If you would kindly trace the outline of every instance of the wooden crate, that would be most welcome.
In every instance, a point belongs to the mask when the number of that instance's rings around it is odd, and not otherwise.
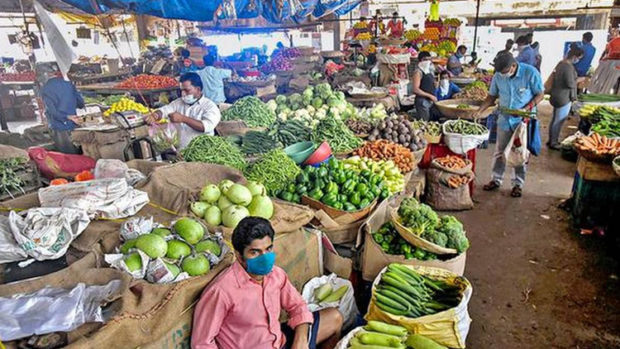
[[[586,180],[595,181],[611,182],[620,181],[620,177],[615,173],[612,167],[611,163],[604,163],[594,162],[587,159],[581,156],[579,156],[577,163],[577,170],[582,179]]]

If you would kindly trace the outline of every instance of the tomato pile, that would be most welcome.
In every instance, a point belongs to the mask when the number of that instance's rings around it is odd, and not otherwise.
[[[15,73],[1,73],[0,76],[0,81],[27,81],[27,82],[36,80],[35,79],[35,72],[33,71],[27,71],[29,72]]]
[[[128,78],[116,85],[117,88],[147,89],[151,89],[166,88],[178,86],[177,80],[171,77],[166,76],[154,75],[141,74],[136,76]]]

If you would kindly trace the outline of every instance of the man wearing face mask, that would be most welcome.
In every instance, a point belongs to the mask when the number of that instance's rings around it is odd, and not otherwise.
[[[455,53],[449,58],[447,66],[448,70],[455,76],[461,75],[463,71],[463,67],[462,65],[467,48],[463,45],[460,45],[457,49]]]
[[[437,100],[435,93],[436,88],[434,75],[432,72],[432,65],[430,53],[425,51],[421,51],[418,56],[418,68],[414,71],[412,79],[412,90],[416,97],[414,103],[416,110],[416,117],[422,120],[429,121],[437,116],[438,112],[434,104]]]
[[[203,85],[200,76],[192,72],[181,76],[180,80],[182,97],[161,108],[146,117],[147,123],[154,123],[166,118],[177,126],[179,133],[179,145],[180,149],[185,148],[194,137],[201,134],[206,134],[213,135],[215,128],[220,121],[221,115],[217,106],[207,98],[203,96]]]
[[[309,311],[306,303],[291,283],[284,270],[274,265],[276,256],[273,250],[274,231],[268,220],[257,217],[247,217],[241,220],[233,232],[232,241],[236,258],[235,262],[220,274],[204,291],[194,313],[191,345],[192,349],[238,349],[242,348],[263,349],[273,349],[288,348],[301,349],[316,348],[318,343],[322,343],[322,348],[333,348],[339,339],[343,319],[337,308],[329,308],[313,313]],[[288,322],[282,325],[278,322],[282,309],[288,314]]]
[[[516,39],[517,49],[519,53],[516,58],[517,62],[522,63],[528,64],[532,66],[536,66],[536,53],[534,49],[530,45],[526,36],[521,36]]]
[[[478,115],[491,106],[499,99],[499,109],[518,109],[532,111],[544,97],[544,88],[539,72],[531,65],[517,62],[511,54],[505,54],[497,57],[495,61],[495,74],[492,80],[488,96],[478,110]],[[489,191],[500,189],[506,165],[504,151],[518,125],[523,122],[523,118],[517,116],[500,113],[498,120],[497,136],[492,173],[492,180],[482,188]],[[525,180],[526,168],[525,164],[515,167],[515,174],[513,178],[513,188],[511,192],[511,197],[520,197]]]
[[[438,101],[445,100],[453,98],[454,94],[461,92],[461,89],[457,85],[450,81],[449,77],[449,73],[446,71],[442,71],[440,74],[440,82],[435,94]]]

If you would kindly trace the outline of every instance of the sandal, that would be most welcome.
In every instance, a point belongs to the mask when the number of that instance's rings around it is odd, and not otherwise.
[[[488,191],[492,191],[497,189],[500,188],[500,184],[499,183],[495,181],[492,181],[487,184],[483,186],[483,190]]]
[[[514,186],[511,192],[511,196],[516,198],[517,197],[521,197],[522,195],[522,188],[518,186]]]

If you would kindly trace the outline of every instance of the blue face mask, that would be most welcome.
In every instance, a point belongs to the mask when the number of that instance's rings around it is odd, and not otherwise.
[[[247,272],[251,274],[258,275],[265,275],[271,272],[275,263],[276,256],[274,252],[268,252],[256,257],[246,260],[247,266]]]

